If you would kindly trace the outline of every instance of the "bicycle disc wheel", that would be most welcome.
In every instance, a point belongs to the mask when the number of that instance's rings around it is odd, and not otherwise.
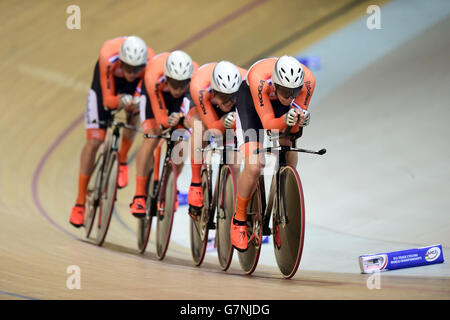
[[[176,179],[176,168],[173,162],[169,161],[167,165],[164,169],[162,175],[160,194],[158,201],[156,237],[156,251],[158,259],[161,260],[164,258],[169,245],[171,232],[173,223],[174,213],[176,209],[177,192]]]
[[[249,240],[248,245],[248,249],[244,252],[238,252],[238,256],[241,267],[247,275],[253,273],[256,268],[259,259],[262,241],[262,196],[260,184],[262,180],[260,180],[247,208],[247,213],[248,217],[247,222],[247,235]]]
[[[93,171],[87,187],[86,196],[86,209],[84,223],[85,230],[86,234],[86,238],[89,238],[94,222],[98,206],[99,206],[99,199],[101,186],[101,182],[103,159],[103,153],[100,153],[95,163]]]
[[[117,182],[119,170],[119,159],[118,152],[114,151],[109,155],[105,168],[105,174],[104,179],[102,185],[102,192],[100,202],[100,206],[98,222],[98,228],[96,237],[96,241],[99,246],[103,244],[109,227],[113,211],[116,198],[117,190]]]
[[[217,220],[216,237],[217,251],[219,263],[222,270],[225,271],[229,268],[232,260],[234,249],[232,245],[231,246],[230,235],[231,222],[235,211],[235,202],[237,190],[236,179],[232,167],[228,165],[224,165],[221,171],[219,191],[219,197],[217,205]]]
[[[202,183],[201,181],[203,192],[203,205],[200,216],[198,217],[198,221],[193,220],[195,219],[190,218],[190,244],[192,257],[194,262],[196,266],[200,266],[204,259],[206,251],[208,240],[208,231],[207,224],[209,219],[211,199],[211,190],[210,183],[206,169],[202,170]]]
[[[156,213],[156,201],[154,197],[153,193],[155,182],[153,178],[153,170],[151,170],[149,176],[149,181],[147,187],[147,198],[146,207],[147,213],[144,218],[137,219],[137,241],[138,249],[140,253],[144,253],[146,249],[149,239],[151,230],[152,222],[152,218]]]
[[[280,204],[275,200],[275,209],[273,213],[273,238],[275,255],[278,266],[284,277],[288,279],[294,276],[299,266],[302,254],[305,230],[305,211],[303,191],[300,179],[296,169],[290,166],[287,166],[281,169],[280,176]],[[283,212],[287,213],[287,222],[282,221]],[[280,205],[280,215],[277,216],[276,209]]]

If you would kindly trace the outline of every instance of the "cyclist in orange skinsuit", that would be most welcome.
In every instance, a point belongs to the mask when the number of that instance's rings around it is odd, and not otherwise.
[[[70,216],[70,223],[77,227],[82,226],[84,221],[86,190],[92,172],[97,151],[105,138],[106,132],[105,122],[110,116],[110,111],[121,107],[125,108],[129,124],[137,125],[138,121],[136,110],[140,99],[134,95],[139,82],[144,78],[146,61],[154,56],[154,51],[146,46],[143,40],[135,36],[121,37],[106,41],[102,46],[96,66],[90,92],[88,98],[85,115],[85,122],[87,131],[87,140],[81,154],[78,189],[78,195]],[[118,183],[120,188],[126,186],[128,178],[127,153],[133,141],[135,132],[129,129],[124,129],[119,154],[120,160],[119,179]]]
[[[238,67],[227,61],[222,61],[218,63],[209,63],[202,66],[194,76],[191,81],[190,90],[192,99],[192,103],[196,111],[190,118],[190,126],[193,128],[191,144],[191,159],[192,177],[188,195],[189,213],[195,220],[203,205],[203,191],[201,185],[201,177],[202,153],[195,150],[202,145],[203,132],[207,129],[214,135],[222,137],[225,133],[226,129],[231,129],[234,133],[235,125],[235,113],[236,95],[241,83],[247,72],[245,69]]]
[[[174,51],[173,53],[165,52],[156,56],[149,62],[142,87],[142,91],[140,109],[141,121],[144,133],[155,135],[160,135],[162,131],[160,127],[164,128],[173,127],[183,127],[187,122],[179,123],[183,115],[182,110],[183,101],[187,100],[186,96],[191,78],[195,70],[198,69],[198,64],[192,60],[190,56],[182,51]],[[147,183],[150,171],[153,167],[153,152],[158,144],[159,139],[144,139],[138,151],[136,161],[136,193],[130,206],[132,215],[138,218],[145,216],[146,212]]]
[[[238,180],[237,208],[231,227],[231,241],[236,250],[246,251],[248,240],[246,230],[246,222],[247,218],[246,209],[261,173],[262,165],[259,155],[254,154],[255,150],[262,147],[262,143],[260,135],[262,129],[281,132],[289,128],[290,132],[301,136],[303,128],[309,123],[310,114],[307,110],[315,87],[315,78],[311,71],[293,57],[284,56],[280,58],[271,58],[260,60],[250,68],[245,82],[243,82],[239,91],[237,107],[237,126],[236,130],[241,152],[244,158],[244,168]],[[287,163],[296,166],[297,162],[297,153],[291,152],[287,154]],[[280,145],[291,145],[292,141],[288,138],[279,139]]]

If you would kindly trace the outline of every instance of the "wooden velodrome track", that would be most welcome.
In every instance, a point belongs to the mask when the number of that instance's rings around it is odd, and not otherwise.
[[[383,283],[383,290],[370,290],[366,287],[367,275],[300,270],[292,280],[283,280],[277,269],[269,266],[259,266],[253,276],[244,276],[235,259],[229,271],[221,273],[215,257],[208,257],[200,268],[193,267],[188,248],[172,243],[164,261],[158,261],[150,244],[145,255],[137,253],[135,237],[116,221],[112,221],[110,231],[103,247],[98,247],[84,240],[84,230],[76,230],[68,224],[69,213],[75,197],[79,156],[85,137],[82,118],[94,66],[102,41],[121,35],[139,34],[156,52],[177,49],[186,50],[199,64],[225,59],[246,67],[259,58],[297,52],[365,13],[369,1],[339,0],[308,1],[304,0],[156,1],[78,1],[81,11],[81,30],[68,30],[66,26],[66,9],[72,1],[1,1],[0,9],[2,49],[0,53],[1,133],[0,147],[3,153],[0,170],[0,299],[317,299],[449,299],[449,278],[390,276]],[[128,204],[134,191],[134,162],[130,171],[130,186],[119,191],[117,206],[120,216],[128,226],[135,226],[135,219],[129,215]],[[66,288],[67,267],[75,264],[81,268],[81,290],[70,290]],[[132,153],[140,141],[138,137],[133,147]],[[385,1],[370,1],[371,5]]]

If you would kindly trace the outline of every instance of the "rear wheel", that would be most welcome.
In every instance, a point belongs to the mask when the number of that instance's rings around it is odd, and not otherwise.
[[[99,153],[99,155],[95,163],[93,171],[87,187],[86,196],[86,210],[84,222],[86,237],[89,238],[94,222],[98,206],[99,206],[99,201],[101,190],[101,182],[103,162],[104,157],[103,153]]]
[[[217,218],[216,241],[219,264],[222,270],[225,271],[229,268],[232,260],[234,250],[230,240],[230,233],[231,223],[235,210],[235,202],[237,190],[236,179],[232,167],[228,165],[224,165],[220,173],[219,198],[217,208]]]
[[[247,223],[248,249],[244,252],[238,252],[238,256],[241,267],[247,275],[253,273],[256,268],[259,259],[262,241],[262,221],[263,199],[264,195],[261,191],[264,186],[261,185],[262,181],[260,178],[256,189],[251,199],[247,208],[247,216],[248,214]]]
[[[209,220],[211,201],[211,187],[206,168],[205,165],[202,171],[202,178],[203,202],[203,206],[200,214],[198,217],[198,221],[193,220],[195,219],[190,218],[190,244],[192,257],[194,262],[196,266],[200,266],[204,259],[208,242],[208,229],[207,225]]]
[[[273,238],[275,255],[278,266],[281,272],[285,278],[290,278],[294,276],[299,266],[303,249],[305,230],[305,211],[303,191],[300,179],[296,169],[290,166],[286,166],[281,169],[280,174],[280,201],[275,200],[273,215]],[[278,205],[280,209],[280,214],[276,214]]]
[[[157,206],[158,206],[157,211],[156,250],[157,256],[160,260],[164,259],[167,250],[169,245],[171,232],[173,223],[174,213],[176,209],[177,192],[176,179],[177,174],[175,164],[170,160],[169,160],[162,174],[160,194],[158,199]]]
[[[102,245],[106,237],[114,208],[116,198],[117,190],[117,182],[119,170],[119,157],[117,151],[113,151],[109,156],[105,168],[105,173],[102,185],[102,192],[100,200],[100,206],[98,222],[98,228],[96,237],[96,241],[99,246]]]

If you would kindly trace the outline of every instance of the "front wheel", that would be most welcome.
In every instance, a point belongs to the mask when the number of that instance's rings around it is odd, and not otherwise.
[[[232,260],[234,250],[230,240],[230,231],[232,219],[235,211],[236,196],[237,192],[236,178],[233,170],[230,165],[224,165],[220,173],[219,197],[217,204],[217,216],[216,241],[218,258],[221,269],[225,272],[229,267]]]
[[[117,190],[117,182],[119,170],[119,158],[117,150],[110,153],[104,168],[105,175],[103,179],[102,188],[102,192],[100,200],[100,206],[98,222],[98,228],[96,238],[96,243],[100,246],[102,245],[106,237],[114,208],[116,198]]]
[[[153,193],[155,189],[155,184],[157,184],[153,177],[153,170],[151,170],[149,176],[149,181],[147,187],[146,217],[137,219],[137,241],[138,249],[140,253],[144,253],[149,241],[152,223],[152,219],[156,214],[156,197]]]
[[[170,160],[169,160],[162,174],[160,194],[159,195],[157,205],[156,251],[159,260],[165,259],[164,258],[169,245],[174,215],[176,210],[177,190],[176,180],[177,178],[177,173],[175,164]]]
[[[280,201],[275,200],[273,215],[273,239],[275,255],[278,266],[284,277],[288,279],[294,276],[299,266],[303,249],[305,230],[305,209],[303,192],[301,182],[298,174],[295,168],[291,166],[286,166],[281,169],[280,174],[280,190],[279,191]]]
[[[90,236],[99,204],[99,200],[101,192],[101,183],[102,173],[104,154],[100,153],[95,163],[93,171],[87,187],[86,196],[86,212],[85,214],[84,225],[87,239]]]
[[[247,274],[252,274],[256,268],[259,259],[262,241],[262,213],[264,209],[263,206],[264,189],[263,180],[259,179],[256,189],[247,207],[247,225],[248,249],[244,252],[238,252],[238,256],[241,267],[245,272]]]

